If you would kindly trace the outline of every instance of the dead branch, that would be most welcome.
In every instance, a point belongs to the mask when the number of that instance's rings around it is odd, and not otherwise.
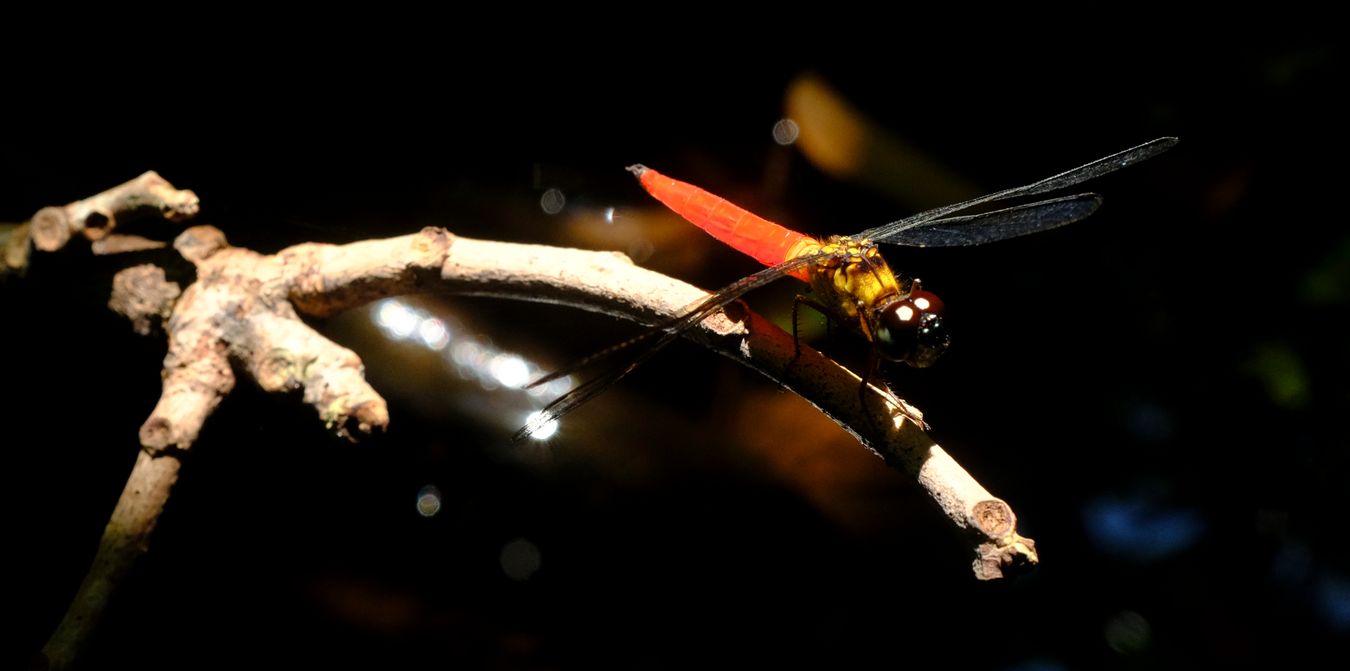
[[[182,256],[196,265],[198,280],[182,292],[153,264],[129,268],[116,275],[110,308],[128,317],[138,332],[149,333],[153,324],[161,324],[169,337],[161,398],[139,433],[143,449],[102,538],[93,564],[65,616],[42,652],[48,668],[65,668],[76,660],[114,590],[148,546],[148,539],[163,510],[179,471],[181,455],[193,445],[208,417],[235,385],[232,361],[269,392],[301,390],[303,400],[317,410],[321,419],[340,434],[365,433],[388,426],[386,402],[365,382],[361,361],[354,352],[327,339],[301,321],[292,300],[316,313],[384,295],[398,295],[417,290],[427,279],[437,277],[451,238],[440,229],[427,229],[418,234],[344,246],[305,244],[268,256],[229,246],[222,232],[210,226],[196,226],[179,235],[174,245]]]
[[[804,345],[795,359],[793,336],[751,312],[735,323],[723,313],[713,316],[686,335],[693,340],[754,369],[805,398],[892,466],[916,479],[952,522],[970,536],[975,556],[973,570],[979,579],[997,579],[1038,562],[1033,540],[1017,535],[1015,514],[1007,503],[991,495],[911,419],[917,412],[886,391],[871,386],[863,399],[859,393],[860,377]],[[651,323],[679,314],[683,308],[707,297],[706,293],[688,284],[635,266],[621,254],[455,238],[442,273],[447,291],[558,303]]]
[[[75,235],[81,235],[92,242],[110,236],[122,221],[146,213],[157,214],[170,221],[183,221],[195,215],[199,207],[198,197],[192,191],[176,189],[154,171],[148,171],[135,179],[91,197],[61,206],[46,207],[38,211],[31,220],[33,243],[37,249],[50,252],[60,249]]]
[[[31,247],[31,224],[26,222],[21,224],[0,224],[0,279],[11,273],[19,272],[27,268]]]
[[[195,441],[208,417],[235,385],[235,366],[269,391],[299,390],[324,421],[342,435],[383,429],[389,421],[386,403],[364,380],[362,363],[355,353],[323,337],[300,320],[299,313],[322,317],[381,298],[419,292],[473,294],[558,303],[655,324],[708,295],[691,285],[635,266],[621,254],[456,238],[443,229],[427,228],[413,235],[341,245],[307,243],[268,256],[229,246],[221,232],[210,226],[196,226],[178,236],[173,247],[196,267],[198,280],[181,292],[155,266],[139,266],[118,273],[110,306],[130,319],[139,333],[161,324],[168,336],[161,398],[139,433],[143,450],[102,538],[95,560],[68,612],[42,652],[50,668],[64,668],[74,661],[114,590],[142,553],[177,478],[181,457]],[[1017,535],[1014,511],[980,485],[915,423],[918,412],[887,391],[871,387],[860,396],[858,376],[806,347],[795,357],[792,337],[752,312],[733,318],[719,312],[686,334],[689,338],[758,371],[809,400],[893,467],[913,477],[973,544],[975,576],[989,580],[1038,562],[1032,541]],[[196,203],[149,172],[120,188],[155,195],[158,208],[169,213],[195,211]],[[119,207],[144,206],[143,200],[106,194],[60,208],[69,224],[71,212],[109,212],[100,229],[109,233]],[[59,227],[47,226],[47,247],[60,238]],[[86,222],[67,226],[67,233],[90,230]]]
[[[155,215],[172,222],[184,221],[196,215],[199,208],[199,199],[191,190],[179,190],[152,170],[136,178],[91,197],[60,206],[43,207],[29,221],[18,224],[0,224],[0,278],[23,273],[31,261],[31,251],[54,252],[65,247],[73,237],[78,235],[90,242],[90,249],[96,255],[108,255],[156,249],[165,246],[161,241],[115,232],[120,225],[128,220],[147,215]]]
[[[95,631],[104,609],[130,572],[137,559],[147,550],[151,534],[166,504],[173,486],[177,480],[181,462],[176,456],[153,456],[148,452],[141,452],[102,537],[96,556],[78,592],[57,628],[33,663],[33,668],[65,669],[74,665],[91,634]]]

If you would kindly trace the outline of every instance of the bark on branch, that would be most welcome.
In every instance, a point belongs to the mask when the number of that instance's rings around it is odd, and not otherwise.
[[[74,235],[81,235],[91,241],[97,241],[108,237],[128,218],[144,214],[156,214],[170,221],[183,221],[195,215],[199,207],[198,197],[192,191],[176,189],[154,171],[148,171],[135,179],[91,197],[61,206],[46,207],[38,211],[31,220],[33,244],[40,250],[49,252],[61,249]]]
[[[986,490],[910,418],[917,413],[893,395],[874,386],[859,396],[860,377],[804,345],[795,361],[793,336],[755,314],[740,310],[739,322],[719,313],[686,334],[693,341],[747,365],[805,398],[893,467],[914,478],[956,526],[967,534],[974,553],[973,570],[979,579],[995,579],[1024,569],[1038,562],[1033,540],[1017,535],[1015,514],[1009,505]],[[442,272],[444,287],[451,292],[559,303],[651,323],[679,314],[683,308],[708,296],[704,291],[675,279],[635,266],[621,254],[455,238]]]
[[[221,232],[211,226],[196,226],[178,236],[174,248],[197,267],[197,281],[181,292],[155,265],[127,268],[115,277],[111,308],[129,318],[138,332],[149,333],[153,324],[162,324],[169,339],[160,401],[140,429],[142,451],[105,531],[92,566],[58,628],[43,649],[41,662],[51,668],[66,668],[75,661],[116,588],[147,548],[149,537],[164,508],[179,471],[181,455],[192,446],[208,417],[235,385],[234,363],[268,391],[302,390],[302,399],[317,410],[321,419],[342,436],[385,428],[389,419],[385,401],[366,383],[358,355],[326,338],[299,319],[297,304],[316,314],[330,314],[334,305],[350,305],[384,295],[397,295],[417,291],[425,280],[436,278],[445,259],[451,236],[436,228],[418,234],[343,246],[304,244],[270,256],[229,246]]]
[[[61,206],[51,206],[40,209],[29,221],[18,224],[0,223],[0,278],[23,273],[31,261],[31,251],[54,252],[64,248],[77,235],[89,241],[92,252],[97,255],[108,255],[162,248],[164,242],[117,232],[119,226],[129,220],[144,216],[156,216],[172,222],[180,222],[195,216],[199,208],[199,199],[193,191],[177,189],[154,171],[149,171],[132,180],[90,197]]]
[[[267,391],[299,390],[327,424],[343,435],[383,429],[389,420],[386,402],[365,382],[361,361],[353,352],[324,338],[300,320],[299,313],[323,317],[382,298],[420,292],[474,294],[563,304],[655,324],[707,296],[694,286],[638,267],[621,254],[466,239],[434,227],[401,237],[342,245],[302,244],[269,256],[229,246],[219,229],[197,225],[178,236],[174,248],[197,267],[197,281],[181,292],[155,265],[127,269],[116,277],[111,307],[131,319],[139,333],[161,324],[169,337],[161,398],[139,433],[143,450],[102,538],[95,560],[71,607],[43,651],[46,665],[62,669],[74,661],[114,590],[143,551],[177,477],[182,454],[192,446],[210,414],[235,385],[234,369],[242,370]],[[688,332],[686,337],[755,369],[807,399],[893,467],[913,477],[971,542],[976,577],[992,580],[1038,562],[1033,541],[1018,535],[1013,510],[981,486],[913,421],[918,412],[890,393],[874,387],[859,395],[859,377],[805,346],[795,358],[793,338],[757,315],[738,309],[734,318],[719,312]],[[178,196],[161,198],[157,207],[188,201],[151,172],[122,187]],[[144,203],[100,194],[106,203]]]

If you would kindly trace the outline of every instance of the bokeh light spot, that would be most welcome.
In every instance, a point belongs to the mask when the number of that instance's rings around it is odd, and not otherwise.
[[[517,538],[507,543],[500,552],[500,564],[503,571],[509,578],[518,581],[525,581],[532,577],[541,567],[541,554],[537,546],[524,538]]]
[[[423,319],[418,328],[418,335],[421,340],[428,348],[439,351],[445,347],[449,341],[449,332],[443,321],[435,318]]]
[[[1148,621],[1138,613],[1126,610],[1119,613],[1106,622],[1103,633],[1107,644],[1111,649],[1121,654],[1139,654],[1149,647],[1151,640],[1151,627]]]
[[[543,193],[540,200],[540,205],[544,212],[551,215],[557,214],[565,208],[566,199],[561,190],[554,188],[550,188]]]
[[[421,320],[418,314],[400,301],[390,299],[382,302],[376,312],[377,323],[392,337],[399,339],[407,338],[417,329]]]
[[[1317,595],[1318,608],[1328,625],[1335,630],[1343,632],[1350,631],[1350,580],[1337,577],[1330,577],[1322,580],[1318,586]]]
[[[786,146],[795,143],[800,133],[799,125],[795,121],[790,118],[783,118],[775,123],[772,130],[773,139],[778,145]]]
[[[525,425],[529,436],[536,440],[546,440],[556,434],[559,427],[559,423],[557,419],[550,419],[546,421],[541,421],[544,415],[541,411],[535,411],[526,418]]]
[[[491,359],[489,367],[492,376],[504,387],[514,389],[519,389],[527,383],[529,378],[529,368],[526,362],[519,356],[512,354],[499,354]]]
[[[424,517],[432,517],[440,512],[442,506],[441,493],[439,489],[432,485],[426,485],[419,490],[416,502],[418,513]]]
[[[1144,493],[1128,497],[1102,496],[1091,500],[1084,505],[1083,515],[1087,536],[1100,551],[1140,561],[1154,561],[1183,551],[1195,545],[1205,530],[1204,520],[1197,511],[1165,506]]]

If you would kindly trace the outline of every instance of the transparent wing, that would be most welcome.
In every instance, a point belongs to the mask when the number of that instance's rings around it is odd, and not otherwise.
[[[898,221],[865,231],[855,236],[897,244],[908,244],[904,241],[911,238],[910,230],[939,224],[950,215],[978,205],[1014,198],[1038,195],[1075,185],[1115,171],[1155,156],[1173,147],[1179,141],[1174,137],[1163,137],[1089,163],[1031,184],[997,192],[966,201],[929,210]],[[1015,234],[1022,235],[1045,228],[1034,228]],[[1066,222],[1057,223],[1047,220],[1049,229]],[[1013,236],[1005,236],[991,238],[995,240]]]
[[[528,386],[533,387],[574,372],[598,361],[626,352],[628,357],[594,378],[590,379],[553,401],[534,416],[532,420],[514,434],[513,440],[522,440],[546,424],[563,416],[584,404],[624,377],[686,331],[750,291],[768,284],[799,268],[808,266],[827,254],[821,253],[792,259],[742,278],[695,304],[681,314],[653,327],[639,336],[606,349],[534,381]]]
[[[918,247],[946,247],[978,245],[1051,229],[1078,221],[1091,215],[1101,204],[1100,196],[1088,193],[1047,200],[974,215],[946,217],[926,222],[920,226],[900,231],[887,238],[871,238],[875,241]]]

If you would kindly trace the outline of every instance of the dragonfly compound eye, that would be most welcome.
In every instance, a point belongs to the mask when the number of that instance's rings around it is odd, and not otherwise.
[[[896,301],[882,308],[876,329],[876,342],[883,356],[894,361],[902,361],[916,367],[926,367],[932,365],[949,346],[950,340],[941,316],[943,307],[941,300],[930,292],[919,290],[913,292],[904,299]]]

